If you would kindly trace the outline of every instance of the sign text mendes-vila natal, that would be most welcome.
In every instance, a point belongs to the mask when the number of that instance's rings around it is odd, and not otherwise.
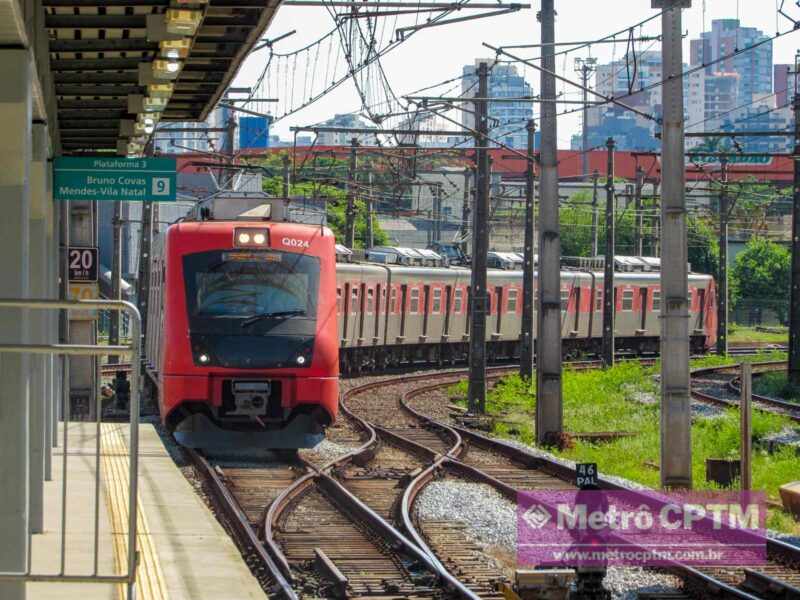
[[[176,161],[172,158],[143,158],[133,159],[118,157],[61,157],[54,160],[54,198],[58,201],[85,200],[132,201],[176,201]]]

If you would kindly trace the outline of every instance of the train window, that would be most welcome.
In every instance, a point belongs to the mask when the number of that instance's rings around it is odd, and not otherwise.
[[[375,293],[373,289],[367,289],[367,303],[366,312],[371,315],[374,311],[374,303]]]
[[[442,292],[441,288],[435,288],[433,291],[433,301],[432,312],[435,314],[439,314],[441,311],[441,306]]]
[[[350,312],[354,314],[358,313],[359,305],[359,291],[357,287],[353,287],[351,291],[351,307]]]
[[[560,296],[561,310],[566,312],[568,308],[569,298],[569,290],[565,289],[561,289]]]
[[[511,313],[515,313],[517,309],[517,302],[518,290],[514,288],[510,288],[508,292],[508,297],[507,312]]]
[[[460,314],[462,310],[463,298],[463,288],[456,288],[455,291],[454,306],[453,310],[456,314]]]
[[[603,308],[603,301],[602,296],[603,292],[600,288],[595,291],[595,311],[601,311]]]
[[[337,314],[342,314],[343,309],[342,302],[342,290],[341,288],[337,288],[336,298]]]
[[[660,311],[661,298],[661,294],[660,290],[653,290],[652,301],[652,311]]]
[[[419,313],[420,297],[420,292],[419,288],[412,288],[410,292],[410,306],[409,311],[411,314],[415,314]]]
[[[396,287],[392,287],[390,298],[391,306],[390,310],[392,314],[397,312],[397,301],[398,291]]]
[[[633,307],[633,300],[634,294],[633,290],[623,290],[622,297],[622,311],[632,311]]]

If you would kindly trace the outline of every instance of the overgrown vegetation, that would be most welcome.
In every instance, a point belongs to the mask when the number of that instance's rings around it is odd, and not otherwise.
[[[625,432],[634,434],[598,444],[576,439],[573,447],[555,452],[559,456],[581,462],[596,462],[602,472],[627,478],[652,487],[659,487],[659,387],[654,377],[660,367],[645,367],[636,362],[621,362],[611,369],[583,371],[565,370],[563,380],[564,430],[575,433],[592,432]],[[487,395],[487,413],[495,417],[491,433],[531,444],[535,442],[534,420],[536,400],[535,389],[517,375],[503,378]],[[796,479],[800,470],[800,458],[793,449],[784,449],[770,454],[759,443],[767,437],[797,426],[788,418],[755,410],[753,417],[753,431],[754,443],[753,472],[754,488],[765,490],[771,499],[778,500],[778,486]],[[739,410],[720,411],[719,416],[694,420],[692,429],[693,461],[693,477],[696,489],[710,489],[716,486],[705,479],[705,459],[710,458],[736,458],[739,453]],[[795,531],[796,526],[790,517],[780,511],[772,511],[768,526],[785,531]],[[710,356],[693,362],[694,367],[728,364],[741,361],[723,357]],[[466,381],[451,388],[452,395],[463,404],[466,394]],[[780,353],[765,353],[748,359],[753,361],[776,360],[786,357]]]
[[[800,387],[789,382],[786,372],[768,372],[753,378],[753,389],[755,393],[766,396],[800,403]]]
[[[728,341],[732,343],[735,342],[760,342],[778,344],[788,344],[788,327],[775,327],[763,328],[753,327],[736,324],[730,324],[728,334]]]
[[[346,161],[330,157],[322,157],[312,164],[303,164],[294,174],[294,178],[289,187],[288,194],[294,198],[306,198],[325,201],[327,224],[335,234],[338,243],[343,243],[346,237],[345,232],[347,196],[344,183],[346,179],[348,166]],[[274,153],[265,159],[262,165],[266,171],[262,181],[262,189],[267,193],[274,196],[280,196],[283,192],[282,164],[285,153]],[[355,203],[356,218],[355,223],[355,248],[363,248],[368,246],[367,233],[367,217],[366,202],[357,196]],[[388,238],[380,226],[377,218],[372,216],[373,245],[384,245],[388,243]],[[325,176],[320,176],[318,169],[326,171]]]
[[[735,308],[746,309],[750,314],[751,322],[760,322],[764,309],[773,310],[780,323],[786,323],[788,318],[791,259],[789,249],[760,237],[752,237],[744,250],[737,255],[731,274],[731,297]]]
[[[561,206],[559,212],[561,231],[562,255],[567,256],[577,256],[586,257],[592,255],[592,237],[591,232],[592,210],[592,192],[582,191],[571,196],[570,200]],[[718,245],[716,235],[711,227],[703,220],[690,216],[687,222],[689,241],[689,261],[694,271],[702,273],[715,274],[718,268]],[[635,236],[635,215],[633,210],[621,210],[616,216],[615,248],[618,255],[636,255],[634,240]],[[643,224],[643,235],[645,240],[644,253],[650,256],[656,256],[657,252],[653,245],[654,222],[646,217]],[[603,254],[605,239],[604,216],[604,193],[601,186],[600,210],[598,229],[598,243],[599,253]],[[602,181],[598,185],[604,185]]]

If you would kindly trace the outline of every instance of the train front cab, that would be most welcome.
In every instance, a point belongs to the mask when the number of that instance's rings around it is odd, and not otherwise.
[[[338,349],[336,337],[334,249],[332,233],[321,228],[286,224],[204,222],[179,224],[168,231],[166,246],[166,289],[161,374],[160,407],[163,421],[181,443],[191,447],[214,448],[249,447],[280,448],[312,447],[324,438],[324,428],[336,417],[338,402]],[[234,236],[245,228],[255,231],[269,229],[267,247],[235,247]]]

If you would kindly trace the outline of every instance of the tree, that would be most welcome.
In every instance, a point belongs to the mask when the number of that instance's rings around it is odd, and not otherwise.
[[[751,315],[759,321],[765,308],[773,310],[780,322],[785,323],[788,315],[791,271],[791,257],[789,249],[760,237],[753,237],[736,257],[731,278],[731,296],[735,307],[749,309]]]
[[[329,184],[310,181],[299,181],[290,183],[289,196],[294,198],[302,197],[325,200],[327,224],[333,232],[338,242],[342,244],[345,237],[346,213],[346,192],[338,187]],[[367,236],[366,205],[364,200],[356,199],[355,248],[364,248],[368,245]],[[282,192],[282,178],[278,176],[262,178],[262,189],[267,193],[278,197]],[[380,227],[377,218],[373,215],[373,239],[375,245],[385,245],[388,241],[386,234]]]

